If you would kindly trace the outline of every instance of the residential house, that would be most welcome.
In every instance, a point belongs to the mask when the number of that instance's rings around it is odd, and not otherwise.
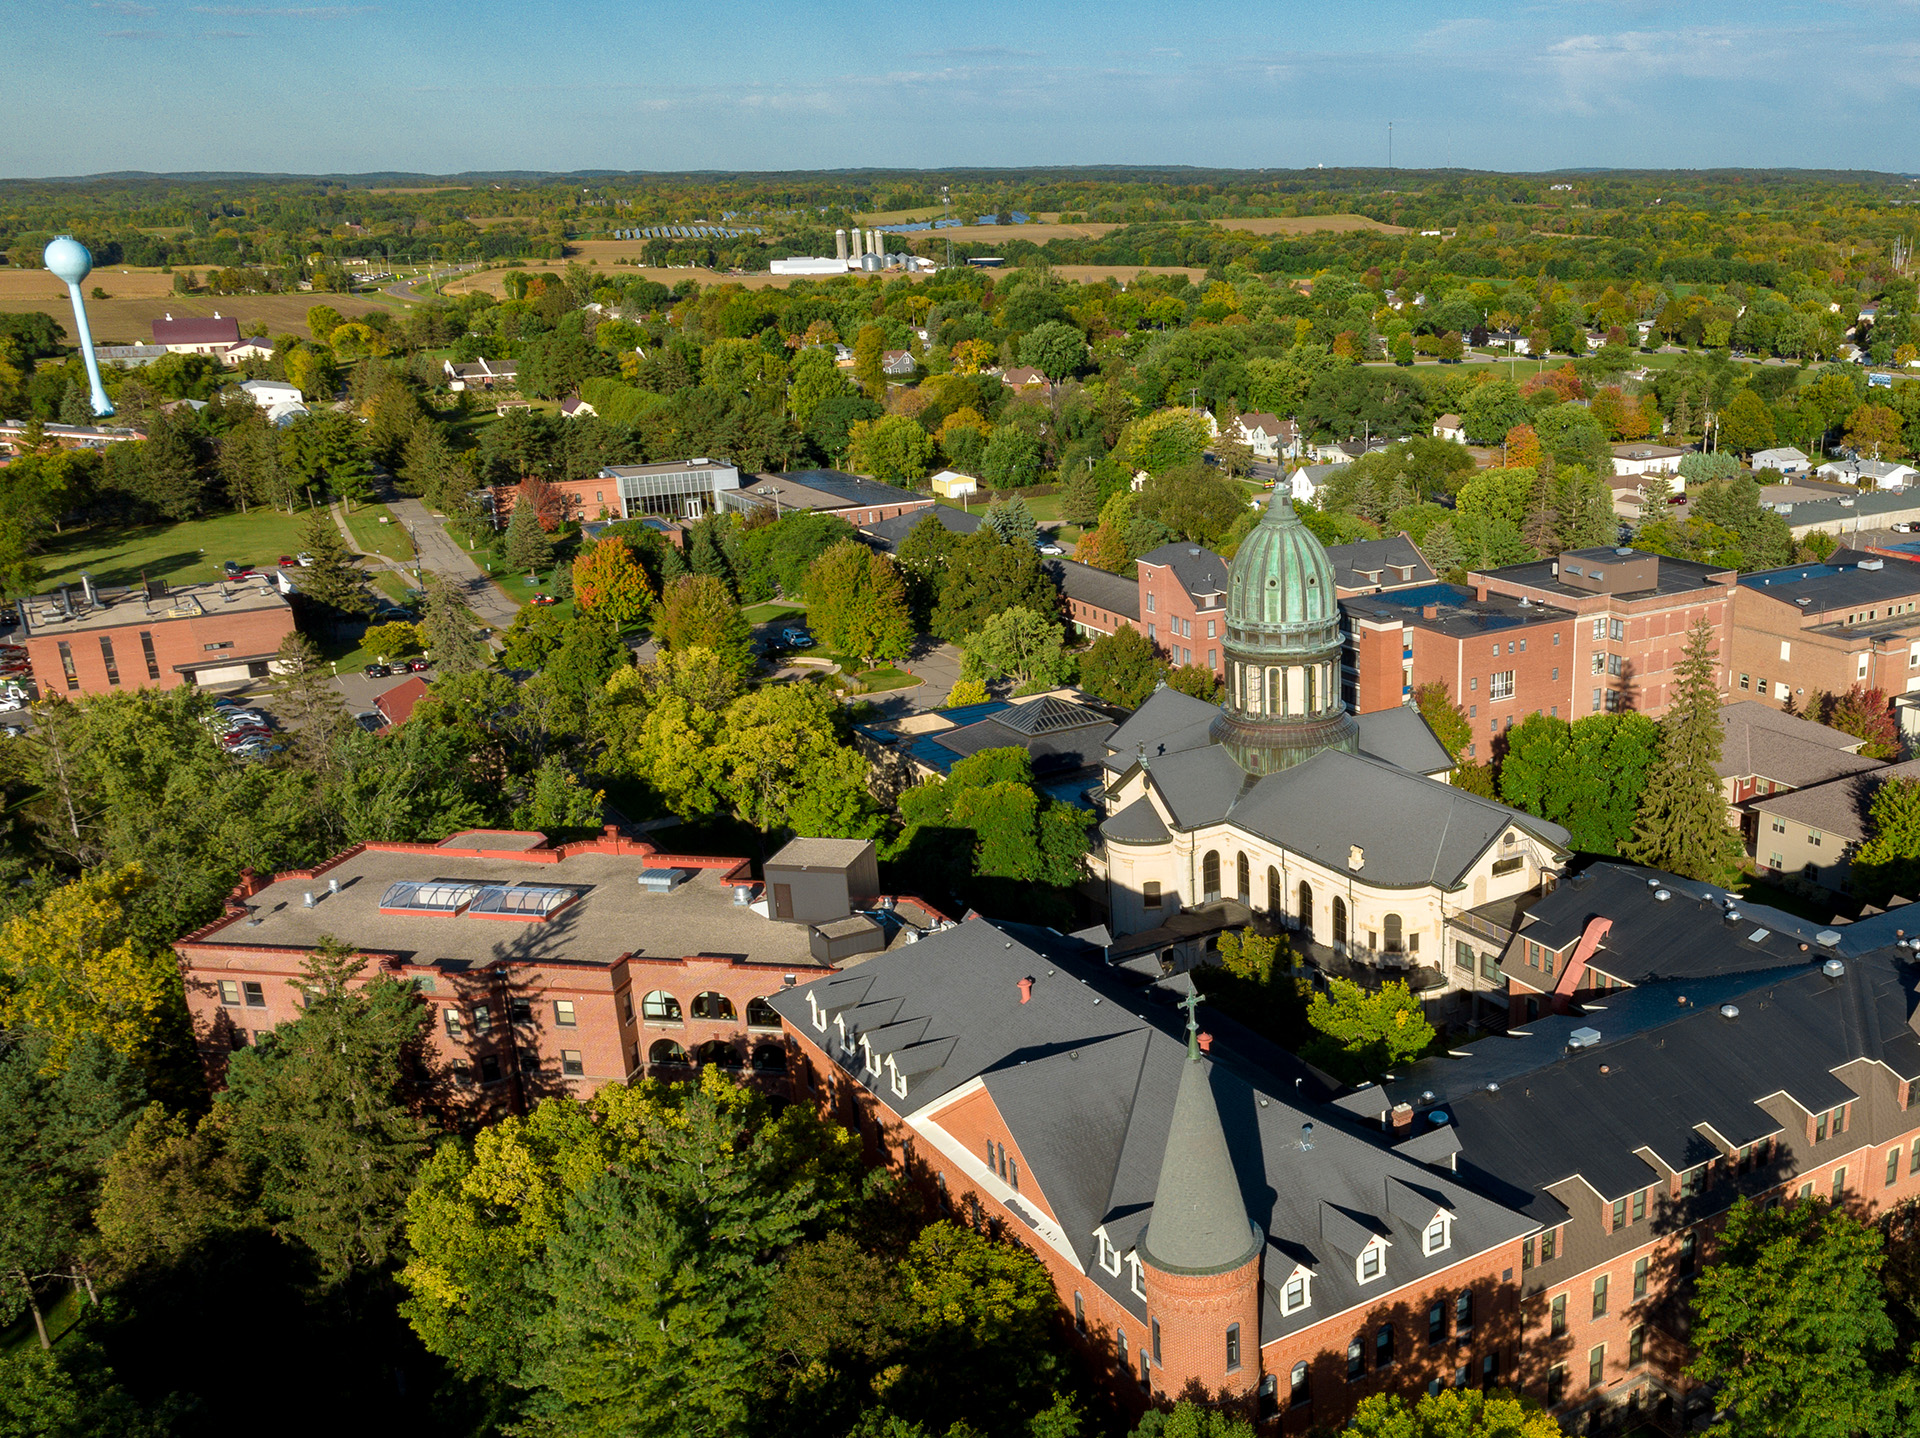
[[[1809,456],[1793,446],[1769,448],[1757,451],[1751,457],[1751,467],[1756,472],[1767,469],[1773,469],[1786,476],[1804,474],[1810,463]]]
[[[456,392],[472,389],[493,389],[497,387],[511,387],[517,384],[517,360],[490,360],[483,358],[467,364],[456,364],[450,360],[443,362],[443,371],[446,376],[449,390]]]
[[[1821,464],[1813,473],[1816,478],[1832,483],[1853,485],[1865,490],[1897,491],[1909,488],[1920,473],[1914,466],[1897,462],[1863,458],[1850,460],[1838,459]]]
[[[1344,457],[1340,463],[1325,463],[1306,465],[1290,471],[1284,483],[1289,499],[1299,502],[1313,503],[1322,485],[1339,470],[1345,461]]]
[[[1641,476],[1657,473],[1669,476],[1676,493],[1684,489],[1684,481],[1679,474],[1679,461],[1693,450],[1639,441],[1612,445],[1614,476]]]
[[[574,395],[560,403],[560,415],[566,419],[572,419],[597,416],[597,411],[592,404]]]
[[[1298,426],[1291,420],[1284,420],[1266,412],[1249,412],[1239,416],[1231,427],[1233,434],[1250,448],[1258,459],[1273,461],[1298,458],[1304,453]]]
[[[1030,366],[1019,366],[1004,370],[999,374],[1003,384],[1017,392],[1036,394],[1043,397],[1051,395],[1053,386],[1044,373]]]
[[[1463,421],[1459,415],[1451,413],[1441,414],[1435,421],[1432,430],[1433,437],[1465,445],[1467,439]]]
[[[1741,828],[1750,854],[1754,851],[1758,828],[1752,803],[1767,797],[1822,785],[1834,780],[1881,767],[1881,761],[1861,756],[1862,740],[1834,728],[1785,713],[1770,706],[1748,699],[1726,704],[1721,711],[1723,738],[1716,772],[1721,778],[1732,821]]]
[[[1763,873],[1795,877],[1842,895],[1851,892],[1851,862],[1855,849],[1871,835],[1870,809],[1878,789],[1891,779],[1920,779],[1920,761],[1875,766],[1820,784],[1751,800],[1754,861]]]
[[[264,338],[248,337],[241,340],[228,348],[222,356],[223,363],[232,368],[253,360],[265,361],[273,358],[275,352],[273,344]]]
[[[909,350],[885,350],[882,356],[882,370],[889,378],[909,378],[916,372],[917,364]]]

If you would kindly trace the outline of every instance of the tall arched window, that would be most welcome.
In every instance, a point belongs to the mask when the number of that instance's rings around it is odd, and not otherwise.
[[[1280,916],[1283,912],[1283,898],[1280,878],[1276,867],[1269,866],[1266,877],[1267,887],[1267,909],[1270,914]]]
[[[696,995],[692,1003],[692,1016],[697,1019],[716,1021],[734,1021],[736,1017],[734,1006],[729,998],[719,993],[710,991]]]
[[[1403,923],[1400,915],[1396,913],[1387,913],[1383,920],[1383,930],[1386,952],[1397,953],[1403,950],[1404,944]]]
[[[1251,905],[1250,868],[1246,855],[1242,853],[1237,856],[1236,863],[1237,896],[1240,903],[1244,905]]]
[[[681,1020],[681,1009],[677,998],[664,991],[654,991],[647,994],[643,1001],[643,1017],[647,1020],[659,1022],[677,1022]]]
[[[1292,1367],[1290,1379],[1289,1406],[1299,1406],[1309,1401],[1309,1392],[1308,1365],[1304,1362],[1298,1362]]]
[[[649,1061],[654,1064],[685,1064],[688,1056],[678,1043],[665,1038],[653,1044],[649,1053]]]
[[[1217,851],[1210,850],[1204,857],[1202,868],[1202,880],[1203,902],[1217,901],[1221,896],[1220,869],[1220,860]]]
[[[779,1027],[779,1015],[763,997],[750,998],[747,1007],[747,1022],[750,1027]]]
[[[1336,895],[1333,900],[1333,944],[1342,946],[1347,940],[1347,927],[1348,917],[1346,903],[1341,896]]]
[[[1310,939],[1313,931],[1314,909],[1314,895],[1310,885],[1303,880],[1298,886],[1298,924],[1303,935]]]

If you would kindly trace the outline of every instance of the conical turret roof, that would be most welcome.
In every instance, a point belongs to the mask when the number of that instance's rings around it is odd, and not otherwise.
[[[1246,1210],[1211,1085],[1212,1064],[1202,1057],[1197,1041],[1197,1025],[1189,1005],[1189,1040],[1148,1226],[1140,1245],[1142,1261],[1162,1272],[1196,1274],[1228,1272],[1245,1264],[1259,1249],[1263,1237]]]

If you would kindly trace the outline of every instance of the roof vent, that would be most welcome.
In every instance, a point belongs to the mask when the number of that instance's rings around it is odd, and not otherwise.
[[[1650,889],[1659,887],[1660,881],[1656,878],[1651,877],[1646,880],[1647,885]]]
[[[1664,888],[1657,888],[1653,896],[1657,902],[1667,902],[1672,896],[1670,891]]]
[[[1436,1125],[1445,1125],[1449,1120],[1449,1116],[1447,1112],[1443,1110],[1435,1110],[1429,1114],[1430,1122]]]
[[[637,884],[648,893],[671,893],[690,876],[685,870],[668,868],[666,869],[648,869],[641,871],[637,877]]]
[[[1633,552],[1630,547],[1616,547],[1614,553],[1618,556],[1630,556]]]
[[[1489,1082],[1484,1086],[1484,1090],[1489,1093],[1497,1093],[1500,1085],[1496,1082]]]
[[[1822,973],[1830,979],[1839,979],[1845,975],[1845,964],[1838,958],[1826,960],[1822,966]]]
[[[1732,1003],[1725,1003],[1720,1008],[1721,1017],[1731,1020],[1739,1018],[1740,1009]]]
[[[1802,606],[1808,606],[1812,603],[1810,598],[1802,596],[1795,599],[1795,604]]]
[[[1591,1027],[1582,1027],[1573,1030],[1568,1039],[1569,1046],[1575,1048],[1588,1048],[1597,1045],[1601,1040],[1601,1032]]]
[[[1815,937],[1815,942],[1821,946],[1829,948],[1835,947],[1839,944],[1841,937],[1837,931],[1830,929],[1818,931]]]
[[[303,907],[310,909],[315,908],[315,896],[313,891],[305,891],[303,895]]]
[[[1877,571],[1884,568],[1884,561],[1879,558],[1862,560],[1858,563],[1857,568],[1863,571]]]

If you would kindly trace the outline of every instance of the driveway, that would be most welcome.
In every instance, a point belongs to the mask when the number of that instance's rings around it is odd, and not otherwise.
[[[447,532],[443,520],[437,519],[417,500],[393,495],[387,502],[393,516],[408,526],[424,569],[453,580],[481,622],[500,632],[511,626],[520,607],[483,572],[463,546]]]
[[[357,714],[372,709],[378,696],[416,677],[431,681],[437,677],[437,671],[429,670],[416,676],[412,673],[400,674],[380,679],[368,679],[358,668],[341,671],[334,682],[344,696],[349,714]]]
[[[958,647],[923,635],[917,638],[909,658],[898,666],[922,681],[918,686],[905,690],[862,697],[871,701],[886,719],[897,719],[918,712],[924,712],[941,708],[961,674],[962,655]]]

